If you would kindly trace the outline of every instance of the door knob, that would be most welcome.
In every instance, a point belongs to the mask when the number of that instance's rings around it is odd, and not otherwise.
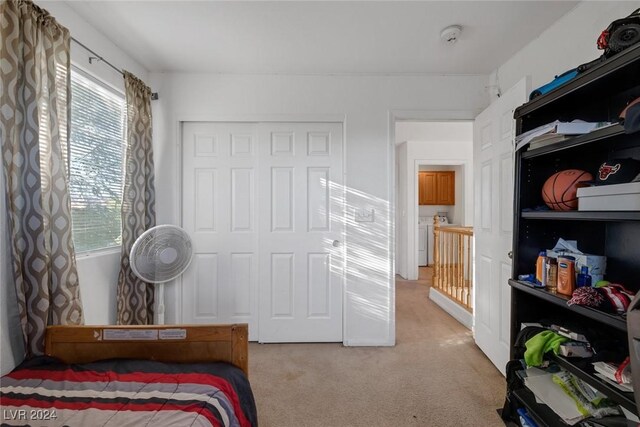
[[[509,259],[513,259],[513,251],[509,251],[508,254]]]
[[[333,240],[332,245],[334,247],[339,247],[341,243],[339,240]]]

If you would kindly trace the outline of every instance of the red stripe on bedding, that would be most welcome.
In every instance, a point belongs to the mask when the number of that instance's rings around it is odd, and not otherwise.
[[[221,427],[219,420],[208,411],[198,404],[193,404],[183,405],[163,403],[125,403],[106,403],[93,401],[89,403],[85,402],[81,402],[61,401],[57,400],[53,401],[42,401],[35,399],[15,399],[2,396],[0,399],[1,406],[8,406],[19,407],[24,406],[40,408],[50,408],[74,410],[95,409],[121,411],[136,411],[159,412],[163,410],[169,410],[196,413],[204,417],[211,423],[213,427]]]
[[[224,393],[229,399],[241,426],[249,426],[250,424],[242,410],[239,400],[234,388],[228,381],[212,374],[194,373],[148,373],[144,372],[120,373],[109,371],[100,372],[96,371],[75,371],[71,369],[59,370],[21,369],[10,373],[6,376],[17,380],[28,379],[36,379],[58,381],[89,382],[110,382],[117,381],[130,382],[178,384],[183,383],[189,383],[214,386]]]

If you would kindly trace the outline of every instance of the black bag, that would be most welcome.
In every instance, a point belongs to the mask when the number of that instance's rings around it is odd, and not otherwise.
[[[531,338],[541,332],[545,331],[545,328],[531,326],[523,328],[518,334],[514,346],[514,359],[508,362],[506,366],[506,381],[507,385],[505,403],[500,413],[501,417],[505,423],[514,422],[519,426],[519,416],[516,410],[522,406],[513,396],[513,391],[523,388],[524,386],[522,379],[517,374],[517,372],[527,368],[523,359],[526,348],[525,343]]]
[[[506,376],[507,388],[505,401],[502,410],[499,412],[501,417],[505,423],[509,421],[519,423],[519,416],[516,410],[522,406],[515,398],[512,393],[513,391],[524,387],[522,380],[517,374],[517,372],[526,368],[522,360],[510,360],[506,366]]]

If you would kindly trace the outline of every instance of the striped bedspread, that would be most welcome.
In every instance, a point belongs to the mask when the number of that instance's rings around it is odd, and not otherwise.
[[[66,365],[49,358],[37,358],[23,364],[12,372],[0,379],[0,421],[3,426],[112,426],[116,427],[137,426],[230,426],[246,427],[257,426],[257,417],[254,399],[248,380],[241,370],[223,363],[189,364],[171,364],[149,361],[127,360],[114,360],[78,365]]]

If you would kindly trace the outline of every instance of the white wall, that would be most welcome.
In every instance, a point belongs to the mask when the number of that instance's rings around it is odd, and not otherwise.
[[[429,142],[433,141],[450,142],[455,143],[459,141],[464,141],[469,139],[469,129],[470,123],[462,121],[414,121],[397,121],[395,128],[395,140],[397,144],[407,141],[422,141]]]
[[[418,76],[402,77],[378,76],[245,75],[195,74],[153,74],[151,81],[161,94],[160,104],[154,105],[155,136],[162,147],[156,166],[163,172],[157,176],[159,221],[179,224],[178,161],[177,152],[177,120],[228,120],[266,118],[311,118],[326,115],[345,117],[347,202],[350,208],[370,206],[376,209],[376,223],[348,223],[346,235],[347,271],[345,309],[345,344],[350,345],[387,345],[395,342],[393,260],[393,193],[391,169],[393,148],[388,139],[394,132],[390,127],[390,115],[399,111],[425,111],[436,118],[445,119],[464,111],[467,119],[472,119],[488,102],[486,76]],[[179,287],[171,284],[167,291],[171,294],[167,299],[167,322],[179,320]]]
[[[47,10],[60,24],[68,28],[71,36],[97,53],[118,68],[127,70],[146,82],[149,76],[149,72],[133,58],[129,56],[104,35],[95,29],[63,1],[55,0],[40,0],[35,2]],[[96,62],[89,64],[89,57],[94,56],[71,40],[71,58],[73,64],[124,92],[123,76],[104,63]]]
[[[397,179],[396,186],[396,222],[395,227],[396,231],[395,235],[396,239],[396,252],[395,256],[396,262],[396,273],[405,278],[408,276],[407,248],[407,223],[406,219],[408,202],[407,201],[407,175],[405,172],[407,169],[407,142],[399,144],[396,148],[396,175]]]
[[[613,20],[627,16],[638,7],[638,2],[622,1],[582,1],[570,12],[562,17],[540,35],[502,65],[491,74],[491,82],[498,85],[503,92],[515,85],[525,75],[532,75],[532,88],[536,88],[551,81],[555,76],[586,62],[598,58],[603,52],[596,49],[596,40],[600,34]]]
[[[78,254],[77,259],[78,272],[86,324],[107,324],[115,322],[115,289],[119,265],[119,250],[90,255]],[[116,66],[126,69],[147,82],[149,72],[86,22],[63,2],[57,1],[37,1],[38,5],[46,9],[60,24],[65,26],[70,30],[71,36],[77,39]],[[2,253],[0,269],[2,284],[0,304],[0,350],[1,374],[6,373],[23,360],[22,339],[15,310],[15,291],[10,288],[12,281],[3,275],[9,274],[9,253]],[[124,93],[124,85],[122,76],[103,63],[89,64],[87,52],[72,41],[71,46],[72,65],[79,67]],[[0,235],[4,236],[6,227],[5,211],[2,207],[0,214]]]

